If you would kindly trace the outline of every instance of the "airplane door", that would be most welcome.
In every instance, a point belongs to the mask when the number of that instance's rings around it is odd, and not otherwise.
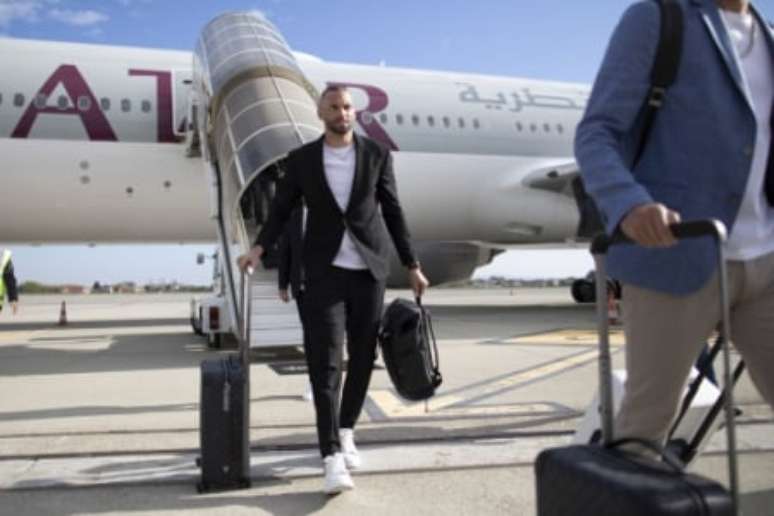
[[[184,138],[187,131],[188,119],[188,106],[190,95],[189,95],[192,85],[192,70],[173,70],[173,130],[176,137],[180,139]]]

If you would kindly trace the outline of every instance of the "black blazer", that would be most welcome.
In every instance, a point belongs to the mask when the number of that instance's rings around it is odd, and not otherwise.
[[[375,141],[355,134],[354,139],[356,157],[355,174],[350,199],[346,212],[341,211],[328,184],[323,167],[323,136],[290,152],[286,160],[285,174],[279,182],[269,217],[255,242],[267,250],[277,241],[294,208],[302,197],[308,211],[303,246],[303,264],[306,281],[320,277],[332,263],[339,249],[345,228],[349,230],[362,257],[375,279],[385,281],[388,275],[389,245],[388,232],[394,244],[401,262],[408,267],[416,262],[403,212],[398,199],[390,152]]]
[[[284,231],[280,237],[278,247],[278,286],[280,290],[286,290],[289,285],[294,298],[298,299],[303,285],[302,249],[303,237],[303,206],[294,209]]]

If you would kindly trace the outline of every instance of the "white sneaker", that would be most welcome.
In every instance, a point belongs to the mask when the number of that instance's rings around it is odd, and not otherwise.
[[[330,495],[337,494],[354,488],[354,484],[347,468],[342,453],[337,453],[333,455],[329,455],[324,458],[325,481],[324,492]]]
[[[353,429],[347,428],[341,428],[339,433],[341,450],[347,468],[351,470],[359,469],[362,465],[362,461],[354,441],[354,434]]]

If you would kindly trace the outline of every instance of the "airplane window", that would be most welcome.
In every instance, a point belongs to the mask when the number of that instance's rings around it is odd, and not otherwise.
[[[543,127],[545,132],[550,132],[551,129],[550,124],[546,123],[544,123]]]
[[[388,122],[388,117],[385,113],[381,113],[379,118],[382,124],[387,124]]]
[[[111,106],[111,102],[109,98],[105,97],[104,97],[100,99],[100,104],[103,111],[109,111]]]
[[[562,134],[564,131],[563,125],[559,124],[557,124],[557,129],[558,133]]]
[[[46,107],[47,103],[47,97],[48,96],[43,93],[38,93],[35,98],[34,102],[37,109],[43,109]]]
[[[445,116],[443,118],[443,125],[447,128],[449,128],[451,124],[450,125],[450,121],[449,117]]]
[[[522,132],[523,128],[523,124],[522,126],[521,122],[516,122],[515,127],[516,125],[516,129],[520,132]]]
[[[401,114],[397,114],[396,117],[396,121],[398,125],[402,125],[403,123],[403,117]]]
[[[60,95],[57,100],[57,106],[60,110],[64,110],[68,108],[69,104],[69,98],[65,95]]]
[[[19,93],[18,93],[14,95],[14,106],[19,107],[23,106],[25,102],[25,98],[23,94]]]
[[[533,124],[530,124],[530,128],[531,132],[536,132],[537,130],[537,125],[535,123],[531,123]]]
[[[480,127],[480,123],[478,119],[476,118],[474,118],[473,121],[473,126],[475,129],[479,129]]]
[[[419,125],[420,119],[418,115],[412,115],[412,122],[415,126]]]
[[[131,109],[131,103],[130,99],[121,99],[121,108],[122,112],[129,112]]]
[[[458,120],[458,124],[459,128],[464,128],[465,126],[465,122],[463,118],[459,118]]]
[[[151,110],[151,102],[147,100],[143,100],[141,104],[141,110],[146,113],[150,112]]]
[[[91,100],[89,97],[85,96],[79,96],[77,100],[78,108],[80,111],[84,112],[90,110],[92,105]]]
[[[2,105],[3,96],[1,92],[0,95],[0,105]]]
[[[428,116],[427,120],[428,124],[430,127],[434,127],[435,123],[435,120],[433,116]]]

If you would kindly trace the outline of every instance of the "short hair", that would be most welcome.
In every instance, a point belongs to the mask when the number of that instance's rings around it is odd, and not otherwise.
[[[344,93],[349,91],[346,85],[333,83],[327,86],[321,93],[319,99],[320,104],[324,98],[327,94],[331,92],[336,91]]]

